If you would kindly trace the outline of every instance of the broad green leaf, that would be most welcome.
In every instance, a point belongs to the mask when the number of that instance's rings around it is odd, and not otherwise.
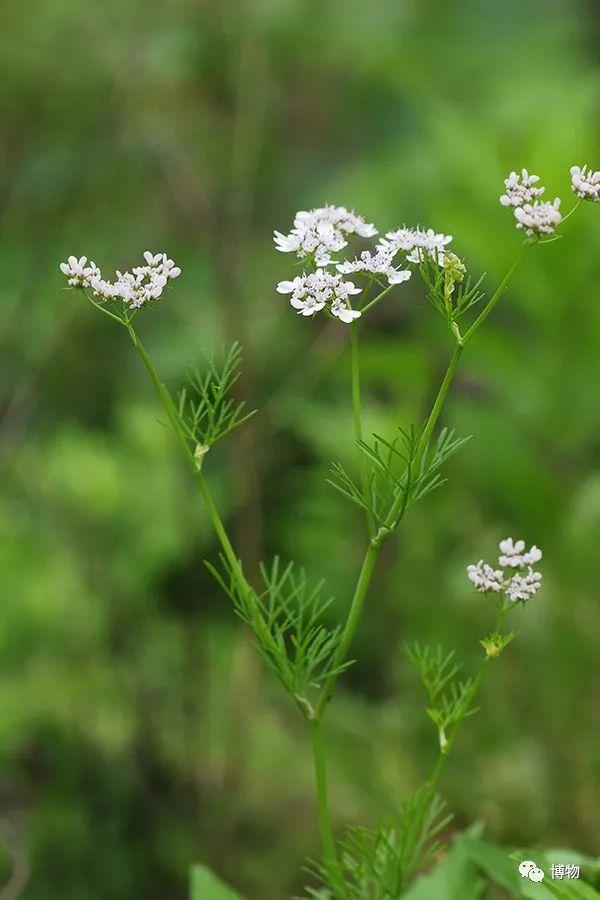
[[[517,866],[507,850],[489,844],[467,833],[460,839],[471,860],[494,882],[504,887],[518,897],[521,891],[521,884],[522,880],[518,872]]]
[[[191,887],[190,900],[243,900],[243,898],[224,883],[207,868],[201,865],[193,866],[191,873]]]
[[[433,868],[431,872],[419,878],[403,897],[406,900],[478,900],[482,895],[483,883],[463,844],[462,839],[458,838],[451,849],[441,862]]]

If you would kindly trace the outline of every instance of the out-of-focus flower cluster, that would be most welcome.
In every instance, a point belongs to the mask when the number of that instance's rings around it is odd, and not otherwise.
[[[344,282],[340,276],[358,273],[381,287],[401,284],[411,277],[412,271],[406,265],[422,263],[426,255],[442,264],[446,245],[452,240],[451,236],[437,233],[430,229],[404,227],[388,233],[369,249],[364,250],[352,258],[340,259],[335,256],[348,245],[348,238],[353,235],[365,239],[374,238],[378,233],[373,224],[367,223],[363,217],[342,207],[327,206],[296,213],[292,230],[287,234],[274,231],[275,246],[280,252],[294,253],[298,259],[305,261],[308,270],[313,265],[316,271],[304,272],[292,281],[280,281],[277,291],[290,294],[290,303],[302,315],[310,317],[323,309],[347,324],[361,315],[360,309],[351,309],[349,296],[361,292],[350,282]],[[326,270],[330,266],[335,267],[338,276]]]
[[[521,173],[511,172],[504,182],[505,186],[505,193],[500,198],[500,204],[512,208],[518,229],[523,229],[529,237],[548,235],[553,233],[562,220],[562,216],[559,209],[561,200],[557,197],[553,202],[539,200],[545,190],[544,186],[538,184],[539,176],[531,174],[526,169],[522,169]]]
[[[534,570],[533,566],[542,559],[542,551],[534,544],[528,551],[523,540],[514,541],[509,537],[499,544],[498,568],[494,568],[482,560],[467,567],[468,578],[479,592],[498,594],[502,592],[511,603],[525,602],[535,595],[541,586],[542,576],[540,572]],[[504,569],[513,570],[512,574],[506,574]]]
[[[581,167],[574,166],[570,169],[572,189],[579,198],[596,202],[600,202],[600,171],[593,171],[586,166]]]
[[[137,309],[160,297],[170,280],[177,278],[181,273],[181,269],[164,253],[153,254],[149,250],[143,253],[145,264],[124,272],[116,271],[116,280],[112,282],[103,278],[100,268],[92,261],[88,261],[86,257],[70,256],[67,261],[60,264],[60,270],[67,278],[67,282],[71,287],[89,289],[95,297],[104,302],[112,302],[120,300],[130,309]]]

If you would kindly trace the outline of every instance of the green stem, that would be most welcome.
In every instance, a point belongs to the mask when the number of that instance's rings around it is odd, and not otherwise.
[[[353,322],[350,326],[351,360],[352,396],[355,439],[357,443],[363,439],[360,380],[359,348],[358,341],[358,324]],[[366,458],[361,452],[361,478],[363,491],[366,497],[369,489],[369,478]],[[375,535],[375,525],[372,513],[367,510],[366,515],[368,532],[371,537]]]
[[[363,315],[383,300],[383,298],[397,285],[390,285],[382,291],[361,310],[361,314]]]
[[[319,825],[325,859],[337,866],[337,857],[328,801],[328,794],[326,761],[322,737],[321,721],[314,719],[309,722],[313,754]]]
[[[351,604],[350,608],[338,647],[331,665],[334,670],[345,662],[356,631],[367,592],[371,582],[376,561],[385,535],[381,531],[378,536],[371,539],[365,554]],[[315,712],[317,719],[321,716],[332,695],[335,683],[340,673],[334,671],[325,681]]]
[[[415,452],[415,460],[418,464],[428,444],[443,408],[463,351],[463,344],[456,343],[455,347],[433,405],[424,427]],[[386,520],[386,526],[389,530],[394,526],[405,502],[406,496],[402,493],[395,501],[391,508]],[[413,473],[409,472],[408,477]]]
[[[527,248],[526,247],[508,271],[498,287],[482,311],[465,333],[463,337],[463,344],[467,343],[487,318],[506,289],[514,273],[524,258]]]
[[[240,563],[236,555],[217,510],[208,486],[200,469],[181,426],[179,416],[167,388],[161,380],[144,347],[139,337],[131,324],[126,324],[127,329],[133,343],[150,377],[176,436],[183,450],[197,483],[211,521],[229,565],[244,589],[250,591],[251,587],[243,574]]]
[[[456,742],[459,730],[464,720],[463,718],[455,723],[451,731],[444,749],[440,754],[429,781],[429,795],[431,799],[436,791],[448,758]],[[469,707],[476,697],[492,657],[486,655],[480,664],[478,671],[470,690],[466,706]],[[503,625],[506,613],[506,609],[501,609],[494,629],[494,633],[498,633]]]

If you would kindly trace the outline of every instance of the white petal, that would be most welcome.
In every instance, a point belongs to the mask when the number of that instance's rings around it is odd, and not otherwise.
[[[276,290],[280,293],[284,294],[288,293],[292,293],[295,289],[296,285],[295,286],[294,281],[289,281],[285,280],[278,283]]]

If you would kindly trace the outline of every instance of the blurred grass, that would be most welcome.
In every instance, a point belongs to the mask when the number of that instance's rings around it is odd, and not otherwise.
[[[593,2],[380,0],[250,0],[105,3],[94,7],[68,0],[26,1],[3,10],[0,62],[3,141],[0,159],[1,266],[0,581],[0,764],[3,813],[29,863],[28,900],[185,896],[189,865],[205,862],[248,898],[279,900],[301,887],[303,859],[318,851],[307,738],[201,563],[218,552],[143,373],[122,336],[63,286],[56,266],[69,252],[85,253],[107,267],[132,265],[143,249],[166,249],[184,269],[173,293],[143,317],[142,335],[167,380],[176,386],[201,353],[236,337],[245,345],[244,392],[262,414],[210,461],[209,475],[249,567],[278,551],[326,578],[344,611],[362,544],[362,523],[323,482],[330,458],[348,453],[352,428],[343,330],[296,318],[272,287],[288,273],[288,259],[272,251],[271,229],[286,229],[295,210],[328,202],[354,206],[382,229],[417,221],[451,233],[473,271],[497,282],[518,251],[519,238],[497,200],[506,171],[526,164],[567,200],[569,165],[599,163],[599,11]],[[569,223],[564,240],[533,252],[462,365],[445,421],[475,439],[451,467],[449,484],[414,512],[383,560],[355,649],[357,660],[331,710],[328,729],[335,821],[368,821],[392,807],[423,777],[434,747],[416,684],[399,651],[403,639],[439,640],[471,661],[490,618],[464,585],[464,566],[511,532],[545,548],[546,591],[523,615],[520,636],[485,687],[481,713],[466,727],[443,789],[460,825],[479,819],[504,843],[558,844],[597,854],[600,813],[592,791],[599,778],[597,673],[600,510],[598,210],[587,206]],[[379,308],[363,350],[368,424],[380,429],[421,419],[447,359],[446,337],[415,282]]]

